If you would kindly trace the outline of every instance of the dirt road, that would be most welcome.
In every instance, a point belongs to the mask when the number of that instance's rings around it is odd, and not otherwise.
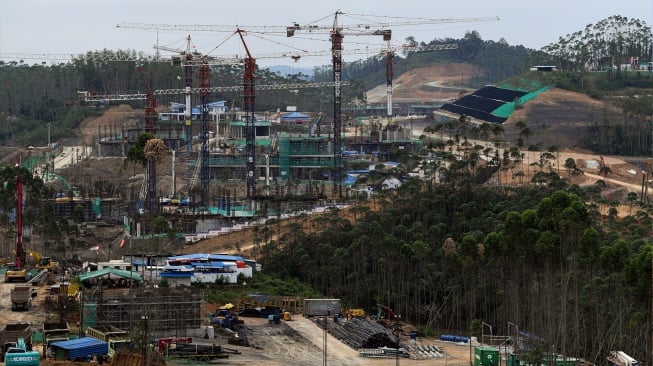
[[[389,366],[397,364],[397,360],[392,358],[369,358],[361,357],[357,351],[328,334],[326,340],[326,352],[324,352],[324,332],[315,322],[300,315],[291,321],[273,325],[268,325],[266,319],[252,318],[243,318],[249,331],[248,340],[258,348],[238,348],[243,354],[230,356],[227,363],[231,365],[249,366],[253,364],[264,366],[294,366],[317,365],[323,364],[325,353],[328,365],[341,366]],[[400,365],[469,365],[470,346],[437,341],[431,338],[418,340],[425,345],[436,345],[447,354],[447,358],[435,359],[415,360],[404,358],[399,359]]]

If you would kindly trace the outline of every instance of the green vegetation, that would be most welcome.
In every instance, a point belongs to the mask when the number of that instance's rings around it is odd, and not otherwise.
[[[542,186],[499,190],[467,184],[424,185],[415,183],[405,185],[394,194],[376,196],[372,207],[356,207],[358,220],[353,224],[335,211],[315,219],[313,224],[326,230],[314,233],[294,231],[278,239],[282,246],[270,246],[263,267],[266,272],[287,279],[298,279],[319,289],[323,296],[341,298],[348,303],[370,309],[381,303],[391,307],[407,321],[426,328],[446,330],[458,329],[465,334],[473,319],[481,319],[500,328],[509,321],[547,340],[547,350],[555,343],[557,351],[589,358],[593,363],[603,360],[607,349],[642,349],[642,342],[650,334],[651,264],[653,259],[651,205],[635,207],[633,215],[619,221],[609,211],[615,208],[614,203],[596,199],[599,186],[584,188],[557,183],[559,189]]]
[[[252,278],[246,280],[246,286],[243,286],[245,280],[241,278],[238,285],[230,285],[210,286],[208,301],[219,303],[232,302],[242,296],[252,294],[263,294],[273,296],[297,296],[305,298],[317,298],[321,297],[320,293],[311,288],[309,285],[295,278],[289,278],[283,279],[271,274],[254,271]]]

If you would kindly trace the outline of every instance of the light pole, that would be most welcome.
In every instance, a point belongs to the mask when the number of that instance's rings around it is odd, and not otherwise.
[[[484,331],[484,326],[485,326],[489,327],[490,331],[490,335],[492,335],[492,326],[485,322],[482,322],[482,335],[481,344],[484,345],[484,334],[483,329]]]

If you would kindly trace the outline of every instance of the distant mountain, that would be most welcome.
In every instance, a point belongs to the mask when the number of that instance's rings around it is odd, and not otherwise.
[[[302,77],[302,79],[307,80],[311,80],[313,77],[313,69],[304,67],[305,68],[298,68],[286,65],[276,65],[272,66],[265,67],[271,72],[280,74],[281,76],[296,75],[301,73],[307,77]]]

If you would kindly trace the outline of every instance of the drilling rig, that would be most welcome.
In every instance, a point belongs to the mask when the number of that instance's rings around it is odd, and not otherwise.
[[[19,172],[16,179],[16,194],[17,198],[16,213],[16,226],[17,224],[16,233],[17,237],[15,253],[15,265],[6,272],[5,282],[11,282],[15,281],[22,282],[27,282],[27,274],[25,252],[23,248],[22,241],[23,226],[22,221],[22,201],[23,199],[22,178]]]

